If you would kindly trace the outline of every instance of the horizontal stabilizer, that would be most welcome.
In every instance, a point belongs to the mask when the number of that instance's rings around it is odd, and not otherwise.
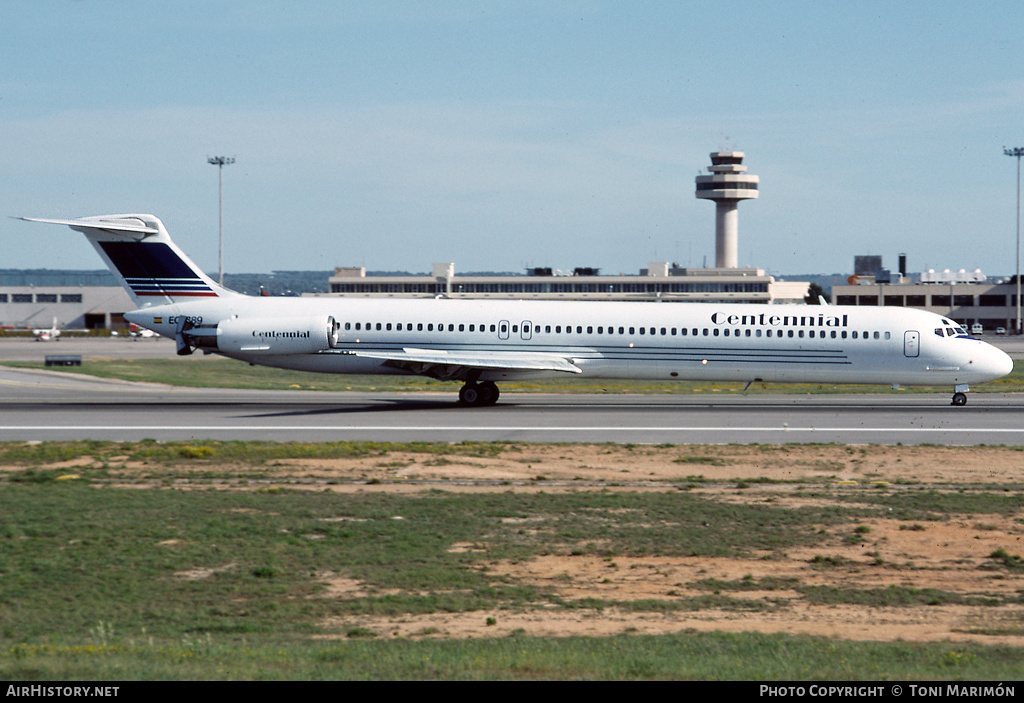
[[[151,214],[111,214],[70,219],[20,217],[15,218],[29,222],[64,225],[84,234],[89,241],[139,306],[189,301],[199,297],[217,297],[238,295],[214,282],[174,244],[161,221]]]
[[[26,221],[70,226],[69,227],[78,231],[84,231],[88,229],[98,230],[110,233],[122,233],[132,235],[143,235],[134,239],[141,239],[146,236],[159,234],[159,229],[147,224],[143,220],[133,217],[118,217],[101,216],[95,217],[80,218],[71,220],[21,217],[14,218]]]

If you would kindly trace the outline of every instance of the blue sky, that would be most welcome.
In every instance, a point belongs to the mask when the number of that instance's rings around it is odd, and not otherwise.
[[[856,254],[882,254],[890,267],[906,251],[911,269],[980,268],[990,276],[1014,272],[1016,169],[1003,146],[1024,146],[1024,53],[1019,6],[1012,2],[784,1],[757,3],[618,1],[233,2],[229,1],[0,0],[0,215],[71,217],[121,212],[149,212],[161,217],[177,242],[208,272],[217,268],[217,173],[206,156],[235,155],[238,163],[224,168],[225,269],[235,273],[361,265],[373,270],[429,271],[432,262],[455,261],[457,271],[598,266],[605,273],[634,272],[655,260],[695,266],[714,262],[714,205],[694,198],[694,177],[709,165],[708,152],[729,148],[745,151],[750,172],[761,177],[761,198],[739,205],[739,262],[778,274],[850,272]],[[4,218],[0,222],[0,268],[101,268],[100,260],[79,234]]]

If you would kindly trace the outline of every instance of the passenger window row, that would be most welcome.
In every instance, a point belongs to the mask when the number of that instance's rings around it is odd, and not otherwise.
[[[891,332],[812,329],[772,329],[688,328],[604,326],[543,325],[543,334],[577,334],[606,334],[610,335],[681,336],[768,338],[853,339],[890,340]],[[346,322],[343,327],[347,331],[374,331],[461,332],[499,332],[499,326],[495,324],[415,323],[376,323]],[[522,324],[522,334],[541,334],[542,325]],[[520,334],[520,326],[516,324],[510,326],[513,334]],[[500,331],[503,335],[508,333],[507,323],[501,323]],[[942,337],[942,331],[938,328],[935,333]]]
[[[343,327],[347,331],[373,331],[414,331],[414,323],[372,323],[346,322]],[[447,331],[452,332],[456,331],[463,332],[467,331],[467,326],[469,332],[488,332],[487,325],[461,324],[447,323]],[[415,331],[435,331],[435,325],[431,323],[415,323]],[[442,322],[436,325],[436,331],[445,331],[446,325]],[[489,332],[495,332],[498,327],[492,323],[489,327]]]

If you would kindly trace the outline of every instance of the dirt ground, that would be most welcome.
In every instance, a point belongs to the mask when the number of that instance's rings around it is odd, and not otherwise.
[[[1000,549],[1011,555],[1024,555],[1024,512],[1012,515],[955,515],[908,525],[905,521],[881,519],[863,522],[863,540],[856,544],[832,534],[826,547],[795,548],[773,558],[617,557],[613,559],[573,554],[545,556],[519,563],[487,562],[490,572],[552,589],[569,600],[590,597],[604,601],[671,600],[709,594],[692,586],[705,579],[845,587],[854,589],[931,588],[965,597],[984,596],[1002,599],[1001,605],[816,605],[795,590],[729,591],[722,595],[765,602],[764,611],[709,609],[693,611],[637,612],[614,608],[568,610],[547,606],[514,610],[391,617],[362,616],[324,623],[342,637],[348,628],[359,626],[387,636],[460,638],[504,636],[513,632],[552,636],[699,631],[749,631],[820,635],[857,640],[958,641],[1024,646],[1024,571],[992,567],[991,553]],[[965,448],[854,446],[712,446],[526,445],[493,457],[399,453],[356,459],[275,461],[271,481],[349,493],[444,491],[547,491],[623,490],[678,491],[678,481],[697,476],[689,490],[721,500],[799,506],[816,499],[806,497],[809,486],[853,493],[868,486],[921,487],[957,491],[962,485],[1018,493],[1024,486],[1024,451],[995,447]],[[364,594],[362,583],[333,574],[321,574],[328,587],[322,597],[343,598]],[[824,569],[813,560],[824,552],[834,562]],[[452,550],[479,549],[480,545],[453,545]],[[767,477],[780,483],[754,483]]]
[[[386,467],[372,460],[343,461],[329,467],[322,462],[292,462],[296,469],[337,476],[339,470],[371,479],[407,479],[408,485],[390,483],[337,486],[342,491],[423,491],[421,480],[450,491],[511,490],[677,490],[664,484],[691,475],[705,479],[692,491],[725,500],[795,505],[807,503],[799,494],[812,481],[851,491],[879,483],[932,486],[939,489],[967,484],[988,484],[1020,491],[1024,474],[1024,452],[998,448],[784,446],[780,447],[640,447],[531,445],[520,453],[507,453],[497,458],[447,457],[443,463],[421,455],[388,455]],[[600,557],[563,555],[540,557],[528,562],[489,564],[490,572],[553,588],[568,600],[589,597],[610,601],[681,598],[707,594],[686,585],[706,579],[763,581],[769,577],[797,579],[801,584],[873,589],[895,586],[936,589],[962,595],[1000,595],[1008,599],[1024,597],[1024,573],[978,569],[997,548],[1012,554],[1024,554],[1024,514],[971,516],[916,524],[913,530],[897,519],[866,522],[865,542],[851,545],[836,539],[826,553],[841,560],[841,567],[820,570],[812,562],[822,547],[790,550],[783,559],[669,557],[615,558],[611,564]],[[930,605],[887,607],[810,604],[795,590],[733,592],[738,599],[788,600],[788,606],[759,612],[716,610],[689,612],[634,612],[616,609],[566,611],[543,606],[532,610],[374,618],[332,623],[340,629],[356,624],[377,632],[406,637],[494,637],[516,632],[553,636],[696,631],[752,631],[820,635],[859,640],[973,641],[1024,646],[1024,605]],[[360,590],[359,583],[327,577],[337,595]],[[737,481],[766,478],[796,483],[757,484],[736,491]],[[471,549],[473,545],[453,545],[453,549]]]

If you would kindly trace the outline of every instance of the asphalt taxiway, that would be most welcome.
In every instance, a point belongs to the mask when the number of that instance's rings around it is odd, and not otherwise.
[[[85,360],[94,359],[133,359],[176,358],[176,347],[174,341],[159,337],[88,337],[67,335],[52,341],[39,341],[30,336],[0,338],[0,360],[23,362],[44,362],[47,355],[79,355]]]
[[[456,405],[457,383],[449,393],[383,393],[196,389],[102,379],[63,372],[0,367],[0,441],[187,439],[306,441],[322,440],[608,442],[630,443],[789,443],[1003,445],[1024,445],[1024,394],[971,393],[967,407],[951,407],[946,394],[916,394],[905,391],[851,395],[553,395],[504,393],[497,406],[470,410]],[[85,358],[175,358],[174,342],[162,339],[67,338],[55,343],[12,338],[0,341],[0,359],[41,361],[49,354],[78,354]],[[1014,358],[1024,357],[1024,339],[994,338]]]
[[[451,393],[380,393],[198,389],[114,381],[58,372],[0,368],[0,441],[188,439],[307,441],[311,440],[602,442],[631,443],[785,443],[996,445],[1024,445],[1024,395],[972,393],[967,407],[951,407],[947,395],[901,393],[834,395],[673,396],[505,394],[497,406],[472,410],[456,405],[454,384]]]

